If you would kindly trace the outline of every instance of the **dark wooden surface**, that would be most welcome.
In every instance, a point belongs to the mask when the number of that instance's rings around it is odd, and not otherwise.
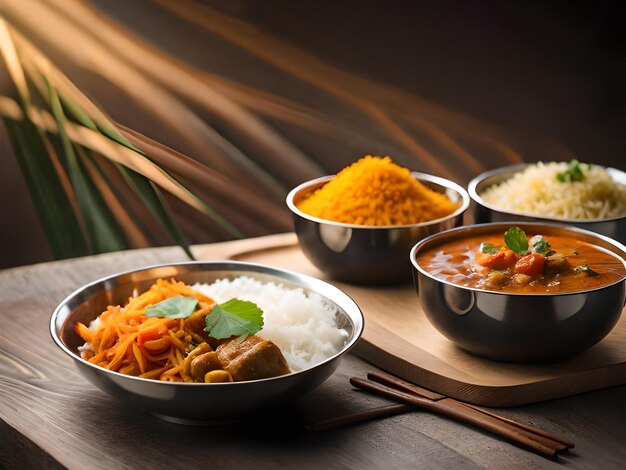
[[[155,263],[183,260],[184,254],[178,248],[157,248],[24,267],[0,271],[0,467],[11,468],[203,468],[386,468],[574,468],[603,469],[622,468],[626,457],[624,442],[626,427],[625,386],[529,406],[497,410],[501,414],[575,441],[577,448],[557,461],[550,461],[479,431],[423,411],[316,434],[303,431],[302,422],[379,405],[384,400],[353,390],[348,381],[352,375],[362,376],[373,367],[353,356],[346,357],[337,372],[316,391],[278,410],[269,410],[261,418],[227,427],[198,428],[170,424],[117,402],[84,380],[72,363],[53,343],[48,332],[49,317],[53,309],[67,294],[89,281],[123,270]]]

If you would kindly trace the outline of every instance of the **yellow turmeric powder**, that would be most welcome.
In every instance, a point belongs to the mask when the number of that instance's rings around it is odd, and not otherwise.
[[[416,180],[408,169],[398,166],[388,157],[366,156],[340,171],[332,180],[303,200],[297,203],[297,207],[303,212],[318,218],[350,224],[375,226],[406,225],[424,222],[447,216],[459,207],[444,195],[431,190]]]

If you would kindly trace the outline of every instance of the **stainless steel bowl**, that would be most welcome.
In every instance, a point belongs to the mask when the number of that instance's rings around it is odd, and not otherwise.
[[[413,171],[413,176],[430,189],[446,195],[459,206],[455,212],[446,217],[423,223],[399,226],[368,226],[340,223],[313,217],[299,210],[297,204],[304,198],[331,180],[335,176],[325,176],[299,185],[288,194],[286,202],[293,214],[295,231],[303,252],[314,265],[333,279],[360,284],[392,284],[410,280],[410,265],[407,260],[407,256],[415,243],[425,237],[441,231],[462,225],[464,213],[469,206],[469,195],[462,187],[446,179]]]
[[[626,247],[612,239],[586,230],[554,224],[509,222],[466,226],[437,234],[421,241],[412,249],[410,257],[412,263],[417,292],[422,309],[427,317],[439,332],[465,350],[490,359],[515,362],[540,362],[560,360],[585,350],[603,339],[613,329],[621,314],[626,300],[626,280],[622,280],[598,289],[563,294],[522,294],[494,292],[459,286],[437,278],[425,271],[416,261],[417,256],[423,251],[446,242],[476,235],[505,231],[513,224],[530,233],[540,233],[544,235],[566,235],[601,247],[617,255],[626,265]]]
[[[604,235],[626,244],[626,215],[608,219],[590,219],[586,220],[574,219],[556,219],[548,217],[541,217],[536,215],[506,210],[488,203],[480,196],[487,188],[511,178],[514,174],[524,170],[529,164],[521,164],[501,168],[486,172],[471,180],[468,186],[468,192],[474,203],[472,212],[476,223],[500,222],[514,220],[525,222],[545,222],[560,223],[565,225],[578,227]],[[626,172],[612,168],[606,168],[613,179],[622,184],[626,185]]]
[[[151,412],[162,419],[185,424],[217,423],[245,418],[257,411],[279,404],[313,390],[328,378],[339,365],[341,357],[351,349],[361,336],[365,320],[358,306],[349,296],[330,284],[301,274],[256,264],[231,261],[220,262],[192,262],[153,266],[110,276],[87,285],[75,291],[62,301],[51,316],[50,331],[54,342],[74,360],[82,374],[97,387],[114,396]],[[274,378],[244,382],[207,384],[162,382],[125,375],[102,368],[82,359],[76,349],[85,342],[72,330],[76,322],[90,323],[110,304],[124,304],[134,290],[145,291],[156,279],[174,277],[187,283],[204,282],[209,283],[222,278],[233,278],[242,275],[262,281],[279,283],[289,288],[302,288],[308,292],[315,292],[337,307],[337,324],[348,331],[349,335],[342,349],[335,355],[309,369]]]

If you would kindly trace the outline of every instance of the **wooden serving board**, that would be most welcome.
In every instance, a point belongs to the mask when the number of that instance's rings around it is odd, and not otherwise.
[[[377,366],[417,384],[449,396],[472,403],[487,406],[515,406],[567,396],[626,383],[626,315],[621,319],[610,335],[598,344],[581,354],[565,362],[545,364],[516,364],[491,361],[472,355],[459,348],[435,330],[421,310],[418,299],[412,284],[387,287],[358,286],[330,280],[312,265],[300,250],[294,233],[221,244],[215,247],[208,245],[197,247],[196,253],[200,259],[231,259],[264,264],[295,271],[328,281],[343,290],[357,302],[365,315],[365,329],[362,339],[354,350],[355,354]]]

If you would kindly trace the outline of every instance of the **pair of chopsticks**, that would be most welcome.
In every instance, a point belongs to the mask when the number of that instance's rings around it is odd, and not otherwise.
[[[308,427],[309,430],[316,431],[344,426],[350,424],[406,412],[419,408],[470,424],[505,438],[510,441],[544,456],[554,458],[558,453],[574,447],[574,443],[558,437],[540,429],[511,420],[493,413],[477,406],[462,402],[428,390],[389,374],[378,372],[369,372],[367,380],[356,377],[350,379],[351,384],[358,388],[366,390],[402,403],[373,409],[320,422]]]

